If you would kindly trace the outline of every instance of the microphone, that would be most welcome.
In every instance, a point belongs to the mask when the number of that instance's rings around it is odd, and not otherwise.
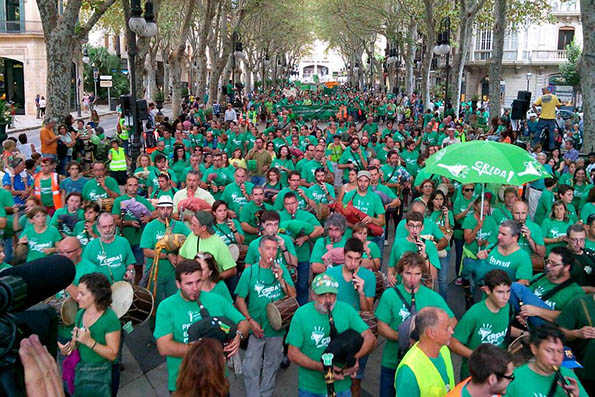
[[[71,284],[74,279],[75,273],[75,267],[72,261],[65,256],[57,255],[51,255],[19,266],[10,268],[0,273],[0,313],[8,311],[17,312],[30,307],[59,292]]]

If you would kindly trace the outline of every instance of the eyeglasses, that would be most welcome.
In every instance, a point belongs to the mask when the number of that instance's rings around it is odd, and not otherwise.
[[[496,373],[496,375],[497,377],[506,379],[510,381],[514,381],[515,380],[515,376],[514,374],[508,375]]]
[[[79,247],[69,250],[58,250],[58,254],[62,255],[66,255],[71,254],[79,250],[81,248]]]
[[[472,188],[466,188],[462,190],[465,192],[471,192],[475,190]]]
[[[547,266],[554,267],[563,266],[563,263],[556,263],[552,261],[549,259],[545,259],[544,263],[546,267]]]

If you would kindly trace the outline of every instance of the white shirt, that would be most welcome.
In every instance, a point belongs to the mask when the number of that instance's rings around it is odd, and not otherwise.
[[[237,115],[234,109],[227,109],[225,112],[224,120],[227,121],[237,121]]]

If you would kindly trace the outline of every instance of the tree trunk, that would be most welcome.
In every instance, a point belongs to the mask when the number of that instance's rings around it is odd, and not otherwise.
[[[507,0],[496,0],[495,5],[495,11],[496,17],[494,22],[493,35],[492,55],[489,70],[489,108],[490,118],[499,117],[501,108],[500,84],[501,78],[504,40],[505,33]]]
[[[433,14],[433,5],[432,0],[424,0],[425,15],[424,19],[426,26],[426,34],[424,39],[425,43],[425,50],[423,54],[422,77],[422,90],[424,109],[430,109],[430,76],[431,64],[433,56],[433,46],[436,41],[435,26]]]
[[[415,75],[414,71],[415,63],[415,55],[417,48],[415,41],[417,34],[417,24],[412,21],[409,26],[409,29],[407,29],[406,41],[406,45],[407,51],[405,57],[405,64],[406,78],[405,87],[407,96],[411,96],[415,88]]]
[[[468,55],[472,32],[472,19],[468,18],[465,13],[461,12],[461,16],[459,24],[459,33],[457,50],[454,55],[452,69],[454,73],[452,77],[453,83],[453,96],[451,99],[455,115],[459,114],[460,109],[461,89],[465,63]]]
[[[582,97],[583,99],[582,103],[584,114],[584,130],[583,134],[584,138],[584,151],[592,151],[595,144],[595,36],[593,33],[595,30],[595,5],[593,0],[581,0],[580,4],[581,10],[581,16],[583,31],[583,46],[582,55],[579,68],[580,76]]]
[[[202,99],[206,92],[207,70],[207,61],[206,50],[209,39],[209,32],[212,27],[212,22],[215,11],[215,0],[206,0],[205,9],[205,16],[201,18],[202,22],[201,28],[198,40],[199,40],[197,55],[198,57],[197,96]]]
[[[169,58],[169,63],[171,67],[171,75],[174,86],[173,88],[172,103],[172,114],[174,118],[180,114],[184,85],[181,79],[184,60],[184,56],[186,47],[186,42],[193,18],[194,18],[194,9],[196,2],[193,0],[188,0],[187,3],[186,12],[184,16],[184,20],[180,28],[177,45]]]

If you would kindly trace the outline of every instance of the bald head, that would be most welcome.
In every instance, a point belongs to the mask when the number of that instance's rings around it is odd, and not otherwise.
[[[435,307],[425,307],[416,314],[415,321],[415,328],[420,338],[420,342],[434,345],[440,347],[449,344],[451,336],[454,331],[448,314],[442,309]]]
[[[518,222],[522,224],[524,224],[526,221],[528,213],[528,204],[525,202],[521,200],[517,200],[513,205],[512,211],[513,219]]]
[[[57,253],[68,258],[76,265],[81,259],[81,254],[82,252],[80,242],[76,237],[67,237],[57,243]]]

